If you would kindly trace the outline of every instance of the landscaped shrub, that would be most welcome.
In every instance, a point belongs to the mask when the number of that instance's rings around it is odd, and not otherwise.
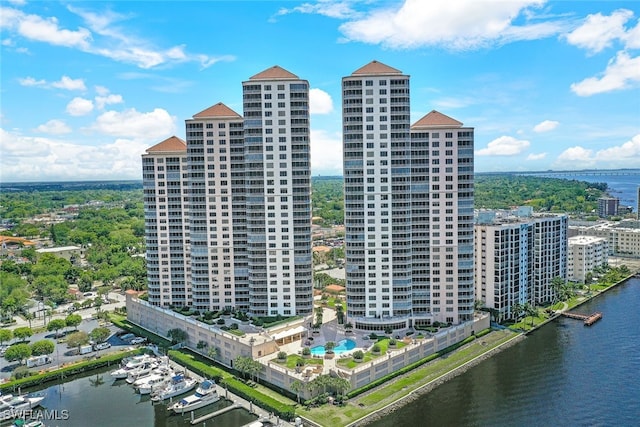
[[[311,351],[309,347],[304,347],[302,350],[302,355],[305,356],[309,356],[311,355]]]
[[[377,340],[378,338],[377,334],[375,333],[371,333],[369,336],[370,339],[373,340]]]
[[[356,350],[352,355],[354,360],[363,360],[364,358],[364,352],[361,350]]]
[[[217,321],[218,326],[219,325],[223,325],[225,324],[225,320],[223,318],[219,318]]]
[[[371,351],[374,353],[380,353],[381,349],[380,345],[377,343],[373,345]]]
[[[287,353],[284,351],[279,351],[277,355],[278,360],[286,360],[287,356]]]
[[[391,338],[390,340],[389,338],[389,346],[396,346],[397,344],[397,340],[395,338]]]

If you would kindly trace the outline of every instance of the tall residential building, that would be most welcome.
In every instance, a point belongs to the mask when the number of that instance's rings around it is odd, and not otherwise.
[[[555,277],[567,278],[567,215],[534,215],[531,208],[520,208],[515,211],[485,211],[478,213],[475,229],[475,282],[477,299],[483,302],[487,308],[496,309],[498,319],[502,320],[514,318],[514,305],[527,303],[539,305],[554,299],[551,283]]]
[[[220,102],[186,120],[186,143],[175,136],[149,149],[143,157],[149,289],[149,303],[160,306],[189,306],[201,311],[232,308],[257,316],[276,316],[309,315],[313,312],[309,119],[309,83],[276,65],[243,82],[244,117]]]
[[[602,266],[608,263],[608,243],[606,239],[601,237],[585,236],[576,236],[568,238],[568,258],[567,263],[569,280],[585,283],[588,274],[593,272],[596,267]]]
[[[310,315],[313,310],[311,218],[311,191],[309,105],[309,83],[277,65],[251,77],[243,83],[244,137],[247,250],[249,294],[249,312],[256,316],[291,315]]]
[[[618,214],[619,203],[619,199],[615,197],[600,197],[598,200],[598,217],[605,218],[610,216],[614,216]]]
[[[374,60],[343,79],[343,129],[346,248],[347,315],[356,328],[366,330],[396,329],[435,322],[459,323],[473,318],[473,128],[463,128],[461,123],[435,111],[428,114],[411,127],[409,77],[400,71]],[[435,222],[438,230],[434,236],[429,226]],[[435,268],[430,258],[435,255],[437,260]]]
[[[189,232],[187,150],[186,143],[178,137],[173,136],[148,149],[142,156],[146,255],[149,303],[160,306],[182,306],[191,305]]]
[[[227,308],[236,308],[245,312],[249,310],[244,187],[244,151],[243,118],[224,104],[218,103],[194,115],[192,119],[186,120],[187,158],[189,169],[188,183],[191,249],[191,273],[192,307],[201,311],[215,311]]]

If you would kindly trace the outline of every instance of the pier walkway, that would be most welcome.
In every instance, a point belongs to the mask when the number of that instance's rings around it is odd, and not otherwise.
[[[585,326],[590,326],[602,318],[602,312],[596,312],[590,315],[582,314],[578,313],[564,312],[561,314],[566,317],[581,320],[583,321]]]
[[[216,383],[218,395],[232,402],[232,405],[216,411],[201,416],[197,418],[191,418],[191,425],[208,425],[207,420],[211,420],[211,426],[215,422],[214,417],[228,411],[239,408],[243,408],[252,414],[256,415],[259,418],[248,426],[260,421],[265,426],[294,427],[294,424],[283,420],[276,416],[266,411],[249,401],[230,392]],[[186,375],[196,379],[199,383],[206,379],[189,370],[185,367],[171,360],[169,364],[177,370],[184,371]]]

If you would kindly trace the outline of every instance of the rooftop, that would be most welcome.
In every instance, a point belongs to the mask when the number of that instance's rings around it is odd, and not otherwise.
[[[241,118],[243,117],[221,102],[220,102],[198,113],[193,116],[194,119],[211,118]]]
[[[393,68],[375,60],[371,62],[353,72],[352,75],[378,75],[399,74],[403,74],[400,70]]]
[[[434,109],[412,125],[412,129],[441,127],[444,128],[458,127],[462,127],[463,123],[456,120],[435,110]]]
[[[264,80],[287,79],[299,79],[298,76],[284,69],[279,66],[275,65],[251,77],[249,80]]]
[[[182,151],[186,151],[186,142],[176,136],[171,136],[165,140],[151,147],[146,150],[147,153],[170,152]]]

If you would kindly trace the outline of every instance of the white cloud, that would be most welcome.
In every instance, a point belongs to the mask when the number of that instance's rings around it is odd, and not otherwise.
[[[320,89],[310,89],[309,93],[310,101],[310,114],[330,114],[333,110],[333,102],[331,96],[326,92]]]
[[[139,112],[134,109],[125,110],[121,112],[113,111],[107,111],[100,115],[90,127],[91,130],[107,135],[126,138],[145,140],[159,140],[175,133],[176,126],[174,118],[165,110],[160,108],[156,108],[151,112],[145,113]]]
[[[101,110],[104,109],[105,105],[118,104],[123,102],[123,99],[121,95],[111,94],[109,94],[105,96],[96,96],[95,99],[96,103],[96,107]]]
[[[536,154],[532,153],[527,156],[527,160],[532,161],[540,160],[545,159],[548,153],[544,152],[542,153],[538,153]]]
[[[628,31],[624,37],[626,43],[625,47],[628,49],[640,49],[640,18],[635,27]]]
[[[87,114],[91,112],[94,108],[92,100],[85,99],[80,97],[76,97],[69,102],[66,108],[67,113],[73,116],[82,116]]]
[[[357,14],[351,7],[350,2],[346,1],[320,0],[316,4],[308,3],[303,3],[302,5],[294,7],[290,9],[285,8],[281,8],[276,15],[277,16],[287,15],[291,13],[318,14],[320,15],[338,19],[345,19]],[[272,22],[275,19],[271,19]]]
[[[565,25],[562,21],[531,23],[532,9],[541,6],[546,0],[477,1],[473,0],[439,1],[407,0],[399,7],[388,7],[375,10],[363,18],[356,18],[341,25],[340,29],[348,40],[382,45],[393,48],[416,48],[426,46],[442,47],[459,50],[474,49],[521,40],[532,40],[547,37],[559,33]],[[520,25],[514,22],[522,17],[526,22]]]
[[[596,167],[605,169],[626,168],[637,168],[640,163],[640,134],[637,134],[629,140],[620,145],[607,148],[596,151],[579,146],[575,146],[567,149],[560,154],[552,167],[560,169],[582,169],[590,167]]]
[[[530,142],[525,140],[521,140],[508,136],[502,136],[488,143],[487,147],[476,151],[475,154],[479,156],[486,156],[490,155],[497,156],[511,156],[519,154],[530,147]]]
[[[109,94],[110,93],[109,89],[103,86],[95,86],[95,90],[98,95],[101,96],[105,96]]]
[[[35,130],[36,132],[52,134],[58,135],[62,134],[66,134],[71,132],[71,128],[62,120],[53,119],[39,126]]]
[[[48,88],[55,88],[73,91],[74,90],[87,90],[83,79],[73,79],[67,76],[62,76],[60,80],[50,83],[45,80],[36,80],[35,78],[28,76],[30,77],[21,78],[17,81],[23,86],[39,87]]]
[[[17,9],[2,7],[0,10],[1,21],[0,26],[7,29],[14,31],[18,34],[28,39],[36,41],[45,42],[54,45],[87,49],[91,38],[90,32],[85,28],[80,27],[76,31],[59,28],[58,21],[56,17],[43,18],[37,15],[27,14]]]
[[[117,139],[98,145],[89,145],[57,139],[26,136],[10,132],[0,129],[0,138],[3,154],[0,158],[1,181],[5,182],[18,181],[47,181],[102,179],[112,179],[116,176],[120,179],[141,179],[141,154],[150,146],[148,142],[130,139]]]
[[[587,50],[591,53],[597,53],[612,45],[615,40],[624,38],[626,30],[624,26],[627,21],[633,17],[633,12],[629,10],[622,9],[614,11],[610,16],[604,16],[600,13],[588,15],[583,24],[568,34],[566,38],[569,43],[576,46]]]
[[[571,84],[571,90],[579,96],[587,96],[635,87],[640,83],[640,56],[631,58],[628,53],[624,51],[620,51],[615,58],[609,61],[606,69],[601,77],[590,77],[578,83]]]
[[[27,14],[19,10],[8,7],[0,7],[0,26],[31,41],[36,41],[78,49],[84,52],[109,58],[116,61],[134,64],[141,68],[152,68],[156,66],[169,63],[190,62],[198,62],[203,69],[221,61],[233,61],[236,57],[229,55],[220,55],[216,56],[187,53],[183,45],[174,46],[167,48],[158,48],[148,41],[134,36],[131,28],[120,28],[113,25],[117,22],[129,18],[109,11],[91,12],[68,6],[68,10],[82,18],[90,29],[80,27],[76,30],[62,29],[57,17],[43,17],[32,14]]]
[[[38,86],[46,86],[47,82],[44,80],[36,80],[35,78],[31,77],[27,77],[25,78],[21,78],[18,80],[20,84],[20,85],[25,86],[31,87]]]
[[[310,142],[311,167],[313,175],[323,175],[327,176],[338,175],[342,175],[343,171],[342,146],[342,135],[338,134],[331,134],[324,130],[317,130],[311,129]]]
[[[72,79],[67,76],[62,76],[61,80],[51,84],[52,87],[57,88],[69,90],[83,90],[81,91],[87,90],[83,79]]]
[[[533,128],[534,132],[540,133],[545,132],[547,132],[553,130],[559,125],[559,121],[544,120],[544,121],[538,124]]]

